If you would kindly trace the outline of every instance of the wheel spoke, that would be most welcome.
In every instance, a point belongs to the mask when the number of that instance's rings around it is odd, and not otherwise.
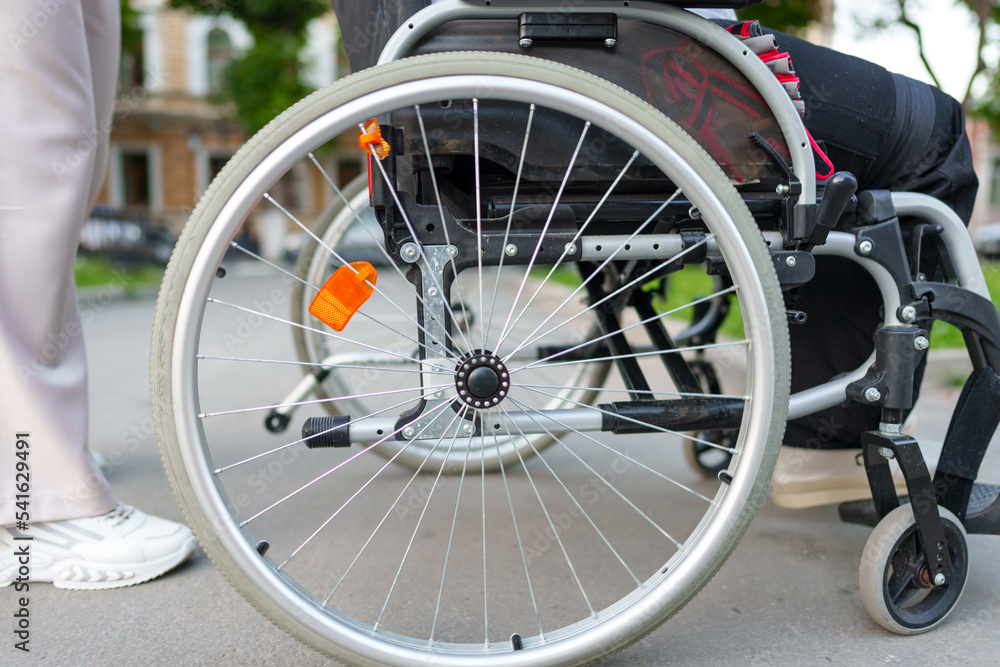
[[[484,647],[489,648],[488,600],[487,571],[486,511],[486,487],[485,466],[486,462],[485,451],[480,455],[481,469],[481,488],[482,530],[483,575]],[[499,445],[494,435],[494,440],[499,452]],[[506,487],[506,479],[504,476],[504,482]],[[526,562],[525,564],[525,570],[527,575]],[[521,551],[523,561],[523,548]],[[539,626],[541,630],[540,619],[539,621]],[[530,589],[530,578],[529,580],[529,591]],[[536,618],[537,616],[537,606],[536,608]],[[521,547],[519,542],[519,550]]]
[[[529,275],[537,257],[565,188],[572,170],[591,124],[586,122],[582,131],[550,209],[548,216],[540,232],[532,254],[512,304],[500,336],[496,345],[496,350],[500,348],[509,333],[511,324],[511,317],[515,311]]]
[[[531,599],[539,630],[539,636],[544,640],[544,634],[539,611],[532,584],[522,539],[518,526],[513,502],[510,491],[503,459],[500,455],[499,440],[494,432],[493,437],[502,478],[509,507],[511,514],[513,526],[526,579],[529,595]],[[485,531],[484,533],[484,583],[485,581]],[[493,414],[491,409],[487,414]],[[508,438],[511,435],[508,430]]]
[[[477,98],[473,98],[473,122],[474,126],[473,133],[474,146],[473,155],[474,164],[476,229],[477,251],[478,288],[480,313],[484,313],[483,272],[482,227],[482,207],[480,161],[479,110],[479,102]],[[486,350],[485,329],[481,327],[481,349]]]
[[[610,482],[609,482],[563,441],[559,440],[563,447],[600,480],[605,485],[638,514],[679,549],[684,550],[683,545],[638,507]],[[654,470],[632,458],[611,448],[586,434],[570,427],[556,418],[548,417],[553,421],[565,427],[568,431],[579,435],[624,459],[658,476],[674,483],[682,488],[686,488]],[[517,405],[525,410],[525,406],[515,399],[510,399]],[[709,500],[696,492],[691,491],[691,493],[704,499]],[[708,500],[714,505],[714,501]]]
[[[423,467],[433,454],[444,438],[443,434],[437,440],[393,502],[378,523],[354,559],[324,601],[323,605],[326,605],[342,584],[377,534],[394,509],[423,469]],[[442,413],[438,414],[435,418],[426,424],[416,435],[412,442],[425,432]],[[444,432],[448,430],[458,417],[457,412]],[[436,409],[451,404],[446,403]]]
[[[638,150],[636,150],[616,177],[587,218],[577,231],[570,243],[566,245],[546,276],[540,282],[535,291],[524,306],[511,326],[512,329],[520,320],[528,310],[536,298],[569,253],[570,247],[576,244],[585,232],[589,225],[625,174],[628,169],[640,154]],[[516,348],[511,354],[516,353]]]
[[[264,452],[213,470],[213,475],[218,475],[228,470],[253,461],[287,449],[293,446],[304,442],[312,438],[328,434],[348,427],[350,423],[359,423],[403,406],[412,403],[414,399],[409,399],[352,420],[351,422],[340,424],[315,434],[307,438],[301,438],[292,442],[276,447]]]
[[[267,507],[241,522],[238,527],[242,528],[275,507],[286,501],[330,475],[374,448],[390,439],[394,439],[403,429],[405,425],[401,425],[372,444],[360,450],[335,466]],[[454,401],[444,402],[429,411],[427,415],[440,411],[452,403]]]
[[[430,505],[433,495],[436,490],[445,466],[441,464],[431,487],[410,538],[380,613],[373,627],[377,631],[404,566],[427,510]],[[452,452],[458,434],[457,429],[453,434],[445,456],[445,461]],[[456,413],[445,432],[451,428],[460,415]],[[431,451],[433,453],[444,437],[443,433],[438,439]]]
[[[361,342],[351,338],[311,327],[305,325],[231,303],[212,297],[207,297],[206,302],[215,303],[232,308],[278,322],[323,335],[330,338],[355,345],[407,361],[427,366],[438,371],[449,372],[443,368],[425,360],[407,356]]]
[[[592,617],[596,618],[596,614],[588,596],[560,536],[529,471],[525,464],[519,448],[514,448],[525,476],[528,481],[553,534],[569,569],[583,597]],[[513,437],[508,426],[509,420],[501,420],[508,437]],[[498,406],[501,413],[507,415],[506,411],[502,406]],[[527,439],[525,435],[518,429],[521,436]]]
[[[425,256],[426,251],[400,201],[395,187],[390,181],[387,173],[379,158],[373,154],[370,162],[376,165],[387,188],[390,192],[409,233],[419,247],[421,255]],[[447,295],[439,275],[429,276],[443,297]],[[471,352],[473,346],[460,327],[456,327],[466,346],[464,352]],[[457,319],[448,298],[441,299],[452,321]]]
[[[639,229],[623,243],[600,265],[554,310],[530,333],[526,336],[524,342],[505,357],[505,361],[525,347],[530,345],[595,309],[603,303],[635,285],[639,284],[665,267],[681,258],[687,253],[692,251],[701,244],[707,242],[711,235],[659,264],[628,283],[617,288],[588,307],[540,335],[536,335],[538,331],[569,303],[594,277],[600,275],[602,271],[627,244],[655,217],[656,213],[647,219]],[[679,189],[673,196],[677,196]]]
[[[239,244],[235,241],[231,241],[229,246],[268,266],[316,291],[320,290],[316,286],[292,272],[260,256]]]
[[[697,299],[689,303],[652,316],[634,324],[629,325],[558,352],[516,369],[511,369],[511,373],[532,368],[552,359],[566,354],[613,336],[658,320],[707,300],[712,299],[722,294],[733,292],[736,288],[734,286],[708,296]]]
[[[651,424],[623,415],[610,412],[597,407],[575,401],[567,397],[563,397],[530,387],[524,387],[530,391],[561,400],[598,413],[640,425],[656,431],[676,436],[683,439],[699,443],[734,454],[736,449],[726,447],[691,435]],[[668,477],[663,476],[664,479],[684,489],[714,505],[714,501],[696,492]],[[564,424],[550,414],[546,414],[545,417],[557,423]],[[584,432],[568,427],[572,431],[589,438]]]
[[[412,285],[397,264],[394,258],[389,255],[384,246],[384,241],[377,238],[372,232],[344,194],[319,163],[313,154],[309,152],[308,156],[324,178],[351,212],[360,226],[372,240],[375,246],[406,285]],[[447,346],[428,331],[425,326],[419,323],[393,301],[384,297],[413,324],[426,335],[438,343],[441,348],[447,350]],[[411,292],[423,308],[425,313],[429,313],[431,309],[414,287]],[[446,336],[460,349],[454,338],[441,323]],[[323,241],[318,241],[324,249],[333,252]],[[315,235],[309,234],[315,239]]]
[[[569,497],[573,503],[619,562],[639,587],[643,587],[642,583],[608,539],[595,523],[586,511],[569,490],[558,475],[545,458],[528,439],[529,445],[537,460],[541,461],[552,476]],[[531,415],[530,411],[524,411],[537,426],[543,429],[545,433],[555,441],[566,447],[560,436],[553,433]]]
[[[413,392],[432,391],[452,386],[448,384],[440,384],[442,385],[413,387],[352,395],[331,397],[293,402],[275,404],[199,414],[199,418],[205,418],[284,408],[308,405],[325,404],[343,401]]]
[[[411,445],[414,440],[410,440],[387,460],[377,472],[376,472],[366,481],[303,542],[283,561],[275,568],[280,571],[311,541],[345,508],[366,488],[374,481]],[[432,419],[420,432],[418,436],[424,432],[433,423]],[[458,415],[449,424],[447,428],[451,427]]]
[[[445,236],[445,241],[448,246],[452,245],[448,226],[444,213],[443,203],[438,184],[423,119],[419,104],[414,107],[422,138],[429,171],[431,178],[440,218],[441,226]],[[465,322],[471,322],[465,302],[461,298],[460,303]],[[455,276],[459,274],[454,256],[449,254],[449,261]],[[478,147],[476,151],[478,161]]]
[[[920,591],[919,587],[913,584],[915,577],[912,571],[908,568],[901,568],[893,572],[887,584],[889,599],[897,608],[901,607]]]
[[[506,249],[509,240],[509,236],[516,205],[531,129],[532,123],[536,108],[535,104],[531,104],[529,108],[528,117],[518,163],[518,167],[516,176],[502,244],[501,248]],[[506,252],[500,254],[489,314],[486,318],[486,329],[484,337],[488,343],[493,320],[499,288]]]
[[[455,505],[445,556],[438,595],[428,643],[433,644],[447,573],[452,548],[464,481],[472,448],[472,435],[470,434],[463,463],[461,474],[459,479]],[[464,419],[467,413],[466,407],[460,415]]]
[[[338,268],[347,267],[357,276],[359,270],[348,262],[334,250],[327,245],[292,214],[268,194],[265,194],[265,198],[280,210],[313,238],[341,264]],[[419,346],[422,346],[416,339],[393,328],[386,324],[383,318],[375,318],[363,310],[358,310],[356,314],[385,328]],[[402,308],[392,300],[371,280],[366,279],[365,284],[372,288],[375,293],[380,295],[402,314],[416,324]],[[424,329],[425,333],[438,343],[448,353],[447,346]],[[320,291],[317,287],[307,283],[313,290]],[[284,273],[288,272],[280,268]]]
[[[314,367],[331,370],[347,369],[356,370],[367,370],[439,375],[452,375],[452,373],[443,371],[422,370],[405,368],[395,368],[388,363],[379,366],[337,363],[312,362],[306,361],[268,359],[197,354],[196,358],[200,360],[216,360],[255,363]]]

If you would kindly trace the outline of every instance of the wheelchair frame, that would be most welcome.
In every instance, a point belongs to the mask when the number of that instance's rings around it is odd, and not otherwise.
[[[631,2],[589,1],[574,5],[589,12],[612,12],[621,18],[647,22],[676,30],[707,44],[741,71],[754,85],[769,105],[783,132],[791,155],[791,169],[801,184],[801,194],[796,205],[800,210],[816,199],[815,163],[802,120],[785,91],[766,65],[728,32],[706,19],[674,6],[642,1]],[[533,11],[565,11],[565,0],[539,0],[530,3],[477,0],[440,0],[414,15],[391,36],[378,61],[380,65],[405,57],[420,40],[445,23],[465,19],[515,19],[523,13]],[[897,192],[890,195],[898,215],[916,217],[944,227],[942,238],[953,261],[957,284],[989,301],[990,297],[974,246],[963,222],[951,209],[933,197],[916,193]],[[888,259],[880,261],[881,251],[866,256],[855,251],[857,238],[844,232],[831,232],[826,243],[813,250],[814,254],[845,257],[863,267],[877,282],[885,307],[884,327],[907,324],[898,317],[908,286],[897,281],[886,267]],[[827,409],[846,401],[848,385],[863,378],[875,360],[875,353],[852,373],[790,396],[788,418],[794,419]],[[771,247],[781,247],[784,240],[779,234],[765,234]]]

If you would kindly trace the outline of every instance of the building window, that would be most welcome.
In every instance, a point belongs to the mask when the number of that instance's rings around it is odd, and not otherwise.
[[[121,156],[122,170],[122,204],[127,207],[140,207],[149,208],[151,204],[150,174],[151,170],[150,157],[148,151],[123,151]]]
[[[127,40],[123,40],[119,73],[120,88],[125,91],[143,87],[144,83],[144,71],[145,67],[144,58],[144,32],[140,29],[129,32]]]
[[[209,169],[208,178],[209,182],[215,179],[231,158],[231,155],[209,155]]]
[[[345,186],[361,174],[363,169],[364,163],[353,157],[351,158],[342,158],[338,160],[338,173],[341,186]]]
[[[990,205],[1000,205],[1000,157],[993,160],[991,167],[990,184]]]
[[[214,28],[207,33],[208,87],[211,95],[218,95],[224,92],[225,88],[226,71],[232,56],[232,47],[229,35],[226,31],[220,28]]]

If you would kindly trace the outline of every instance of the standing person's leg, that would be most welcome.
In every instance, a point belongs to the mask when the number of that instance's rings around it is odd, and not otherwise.
[[[119,0],[83,0],[79,3],[54,4],[48,13],[37,4],[20,3],[0,14],[0,33],[10,38],[0,49],[0,83],[7,97],[0,107],[0,426],[6,434],[0,440],[0,476],[0,587],[23,580],[15,540],[20,531],[32,535],[29,582],[52,582],[60,588],[107,589],[142,583],[171,569],[194,552],[195,540],[186,527],[116,503],[108,485],[87,458],[87,407],[86,365],[73,273],[73,262],[81,226],[100,188],[106,167],[118,67],[120,31]],[[22,525],[14,485],[17,433],[29,433],[30,490],[26,494],[30,526]]]
[[[92,467],[86,452],[88,421],[86,362],[72,268],[78,237],[106,159],[107,126],[100,128],[93,79],[113,79],[116,61],[111,76],[92,71],[85,24],[97,22],[96,12],[109,13],[102,5],[115,4],[115,14],[105,17],[106,51],[117,52],[118,26],[116,2],[63,3],[50,17],[37,3],[15,3],[0,13],[0,75],[5,99],[0,108],[0,379],[0,474],[5,475],[0,494],[0,526],[14,521],[14,431],[30,432],[31,521],[48,521],[91,516],[112,510],[116,501],[102,476]],[[108,83],[101,85],[106,97]]]

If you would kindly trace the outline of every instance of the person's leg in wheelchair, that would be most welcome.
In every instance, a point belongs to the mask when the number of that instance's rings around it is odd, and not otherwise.
[[[788,51],[801,82],[801,92],[806,108],[804,122],[816,139],[822,141],[836,169],[852,172],[859,180],[859,188],[918,192],[934,196],[949,204],[968,225],[978,188],[961,104],[938,89],[885,70],[878,65],[775,32],[781,51]],[[792,392],[800,391],[857,368],[873,352],[873,334],[882,321],[877,286],[864,270],[850,260],[817,256],[816,278],[786,295],[788,307],[808,312],[807,323],[790,327],[792,358]],[[862,431],[878,429],[880,409],[851,402],[790,422],[772,484],[773,500],[780,506],[798,508],[856,500],[870,496],[864,468],[856,462]],[[915,392],[919,389],[924,364],[917,371]]]
[[[774,31],[764,30],[776,36],[779,49],[790,53],[806,109],[803,121],[814,137],[822,142],[836,169],[855,174],[860,189],[887,189],[931,194],[951,206],[967,224],[970,218],[978,186],[960,104],[934,87],[887,71],[878,65]],[[818,256],[816,275],[811,282],[786,294],[787,307],[807,312],[808,322],[791,327],[792,392],[801,391],[855,369],[872,354],[874,333],[882,320],[877,286],[865,271],[849,260]],[[856,462],[862,432],[878,428],[880,409],[858,404],[846,404],[790,422],[772,485],[775,504],[795,508],[837,503],[870,497],[865,469]],[[339,19],[348,57],[354,71],[373,65],[389,37],[409,15],[430,4],[430,0],[382,0],[370,3],[331,0]],[[923,374],[923,364],[917,369],[916,392]],[[736,22],[732,19],[715,20],[723,26]]]

